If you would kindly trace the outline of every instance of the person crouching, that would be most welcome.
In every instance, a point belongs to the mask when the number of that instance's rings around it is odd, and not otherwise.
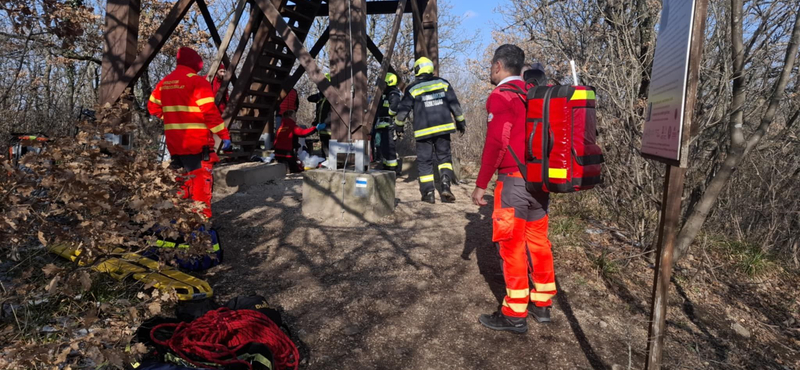
[[[296,120],[296,112],[292,110],[282,113],[282,118],[281,125],[276,134],[274,143],[276,161],[287,165],[291,173],[298,173],[303,171],[303,167],[298,158],[295,145],[296,138],[306,137],[311,135],[318,131],[325,129],[326,124],[322,123],[316,125],[309,128],[303,128],[297,125]]]

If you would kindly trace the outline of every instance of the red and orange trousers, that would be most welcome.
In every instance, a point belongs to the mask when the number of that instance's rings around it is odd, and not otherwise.
[[[525,186],[525,181],[519,173],[500,174],[494,193],[493,228],[493,241],[499,244],[499,252],[503,262],[503,271],[506,288],[506,293],[501,310],[504,315],[511,317],[526,317],[529,302],[543,308],[552,304],[551,298],[556,294],[555,276],[551,244],[547,237],[548,229],[548,220],[547,209],[549,201],[549,193],[529,193]],[[529,287],[529,279],[533,282],[533,286]]]
[[[210,160],[202,160],[202,154],[190,155],[177,155],[172,157],[174,167],[183,168],[183,174],[175,179],[179,182],[182,182],[181,194],[183,198],[189,198],[195,201],[204,203],[206,206],[202,212],[207,218],[211,218],[212,214],[211,207],[211,203],[213,188],[213,164],[219,161],[218,156],[214,153],[210,153]]]

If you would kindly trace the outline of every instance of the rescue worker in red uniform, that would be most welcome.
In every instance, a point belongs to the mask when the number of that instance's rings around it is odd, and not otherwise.
[[[404,127],[404,123],[413,109],[414,118],[413,123],[414,137],[416,141],[417,160],[422,201],[435,204],[434,170],[438,170],[441,176],[441,188],[440,195],[443,203],[455,203],[455,197],[450,188],[451,182],[455,177],[452,162],[450,134],[458,131],[462,136],[466,129],[465,118],[453,86],[444,79],[434,76],[434,64],[429,58],[421,57],[414,64],[415,80],[406,88],[404,96],[398,106],[395,122],[399,132]],[[434,169],[435,162],[439,166]]]
[[[301,128],[296,123],[296,111],[290,110],[283,113],[281,126],[277,131],[274,143],[275,155],[276,161],[287,164],[291,173],[303,172],[303,166],[299,163],[295,149],[295,140],[299,137],[306,137],[318,131],[325,129],[325,123],[320,123],[309,128]]]
[[[219,112],[222,114],[226,108],[229,100],[229,94],[227,90],[227,86],[222,86],[223,82],[226,71],[224,63],[220,63],[218,70],[216,74],[211,83],[212,87],[212,91],[214,98],[218,94],[219,90],[223,90],[223,95],[222,99],[218,105]]]
[[[547,237],[549,194],[542,192],[530,192],[526,190],[525,181],[514,158],[507,148],[511,146],[514,152],[521,156],[525,151],[525,132],[526,106],[518,93],[504,90],[511,87],[526,89],[526,85],[520,76],[524,60],[524,51],[517,46],[506,44],[497,49],[492,60],[491,81],[497,86],[489,96],[486,105],[488,115],[487,134],[478,178],[472,196],[473,202],[480,207],[488,205],[484,198],[486,188],[494,173],[499,173],[494,192],[493,227],[493,242],[499,243],[499,251],[503,261],[503,271],[506,288],[506,294],[500,311],[490,315],[480,315],[479,322],[490,329],[523,333],[527,331],[527,316],[530,315],[540,323],[550,322],[551,299],[556,293],[556,288],[551,245]],[[534,283],[529,287],[529,279]]]
[[[213,149],[215,144],[213,136],[215,133],[222,141],[224,151],[231,147],[230,136],[220,115],[220,111],[214,103],[215,99],[209,82],[197,73],[202,69],[203,61],[199,54],[191,48],[181,47],[177,54],[177,67],[157,84],[149,99],[148,109],[151,114],[163,120],[167,148],[173,160],[172,165],[183,169],[184,173],[179,179],[183,181],[183,196],[207,204],[203,212],[206,217],[211,217],[211,202],[213,182],[212,165],[220,160]]]

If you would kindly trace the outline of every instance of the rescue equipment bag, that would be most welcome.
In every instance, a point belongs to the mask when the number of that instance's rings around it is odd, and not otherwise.
[[[593,87],[561,85],[557,86],[539,86],[531,87],[524,93],[527,113],[525,134],[526,150],[523,164],[515,152],[509,148],[526,180],[526,188],[530,191],[539,191],[555,193],[567,193],[591,189],[604,181],[601,174],[604,161],[602,150],[597,144],[596,95]],[[507,91],[523,92],[509,89]]]

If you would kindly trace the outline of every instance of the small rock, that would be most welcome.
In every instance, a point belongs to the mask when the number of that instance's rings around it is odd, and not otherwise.
[[[603,329],[607,328],[608,326],[607,322],[601,321],[599,322],[599,326]]]
[[[56,332],[59,330],[49,325],[46,325],[40,329],[40,331],[46,333],[51,333]]]
[[[352,336],[359,333],[361,331],[359,327],[355,326],[350,326],[344,329],[344,334],[348,336]]]
[[[738,323],[731,324],[731,328],[739,335],[746,338],[750,338],[751,334],[748,330]]]
[[[622,370],[624,369],[621,365],[615,364],[613,364],[611,369],[614,370]]]
[[[586,233],[591,234],[600,234],[604,231],[598,229],[588,228],[585,231]]]

